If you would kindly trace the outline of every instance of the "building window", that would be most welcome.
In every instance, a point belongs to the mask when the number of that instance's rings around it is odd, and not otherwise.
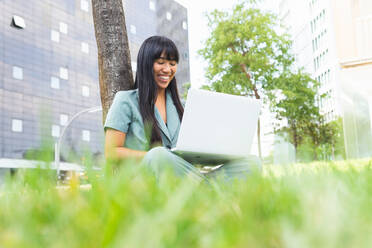
[[[13,26],[20,29],[24,29],[26,26],[24,19],[22,17],[15,15],[12,18],[12,26]]]
[[[68,122],[68,115],[64,114],[60,114],[60,125],[62,126],[66,126]]]
[[[12,119],[12,131],[15,132],[23,132],[23,121],[18,119]]]
[[[172,18],[172,14],[169,12],[166,13],[166,18],[167,20],[171,20]]]
[[[81,10],[88,12],[89,12],[89,4],[87,0],[81,0]]]
[[[319,56],[316,58],[317,70],[320,66],[320,58]]]
[[[88,130],[82,130],[82,140],[85,141],[89,142],[90,140],[90,131]]]
[[[186,61],[188,58],[189,57],[187,52],[185,52],[183,53],[183,57]]]
[[[60,126],[58,125],[52,125],[52,131],[51,133],[53,137],[59,137],[60,135]]]
[[[327,81],[330,82],[331,80],[331,72],[329,68],[328,70],[327,77]]]
[[[60,36],[58,31],[52,30],[51,31],[51,40],[55,42],[59,42],[60,40]]]
[[[60,22],[59,25],[59,31],[64,34],[67,34],[68,32],[68,27],[66,23]]]
[[[66,80],[68,80],[68,69],[63,67],[60,67],[60,78]]]
[[[23,80],[23,69],[19,67],[15,66],[13,66],[13,73],[12,71],[13,78],[21,80]]]
[[[90,90],[88,86],[82,86],[82,96],[87,97],[89,97],[90,93]]]
[[[149,1],[149,6],[150,10],[155,11],[155,2],[153,1]]]
[[[82,42],[81,45],[81,51],[88,54],[89,52],[89,44],[85,42]]]
[[[313,53],[315,50],[315,42],[316,41],[312,40],[312,47]]]
[[[136,34],[136,27],[134,25],[130,25],[130,31],[132,34]]]
[[[51,88],[56,89],[60,89],[60,82],[59,78],[52,76],[51,79]]]
[[[187,30],[187,23],[188,22],[184,21],[182,23],[182,28],[185,30]]]

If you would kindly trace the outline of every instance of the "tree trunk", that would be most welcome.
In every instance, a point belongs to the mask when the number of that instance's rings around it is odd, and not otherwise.
[[[98,53],[99,77],[100,93],[103,112],[103,122],[105,121],[108,110],[117,91],[132,89],[134,84],[131,64],[131,60],[124,13],[122,4],[122,0],[92,0],[92,6],[93,16]]]
[[[297,130],[296,127],[295,123],[291,123],[290,126],[293,131],[293,143],[295,150],[295,154],[297,158],[297,156],[298,142]],[[296,161],[297,159],[296,157]]]
[[[260,95],[258,94],[258,90],[255,84],[251,83],[251,76],[249,72],[247,70],[247,66],[244,64],[240,64],[240,67],[242,71],[245,75],[246,76],[248,81],[250,82],[251,88],[253,91],[256,99],[260,99]],[[262,160],[261,144],[260,129],[260,119],[258,119],[257,134],[258,147],[259,155],[260,159]],[[238,53],[232,45],[230,46],[235,53]]]
[[[258,148],[259,156],[262,161],[262,156],[261,143],[260,128],[260,118],[258,118],[257,129],[257,134]]]
[[[262,152],[260,131],[260,118],[258,118],[257,133],[258,149],[259,155],[259,157],[262,161]],[[260,99],[260,94],[259,96],[258,91],[254,84],[253,89],[255,96],[256,99]]]

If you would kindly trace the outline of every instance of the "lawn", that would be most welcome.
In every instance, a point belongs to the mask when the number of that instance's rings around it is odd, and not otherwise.
[[[368,247],[372,244],[372,161],[365,160],[332,163],[320,162],[287,166],[265,166],[263,172],[253,174],[245,180],[231,183],[216,182],[212,185],[204,183],[198,185],[187,179],[174,178],[171,173],[165,173],[158,182],[146,171],[140,168],[133,162],[128,162],[113,170],[108,164],[104,173],[88,170],[87,174],[91,189],[80,189],[78,180],[71,180],[70,187],[62,189],[55,186],[54,172],[43,170],[30,170],[18,173],[15,177],[9,178],[0,190],[0,247],[194,247]]]

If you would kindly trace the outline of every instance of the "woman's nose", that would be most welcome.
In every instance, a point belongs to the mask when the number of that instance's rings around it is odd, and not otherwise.
[[[165,63],[162,69],[163,69],[164,72],[171,72],[171,66],[169,64]]]

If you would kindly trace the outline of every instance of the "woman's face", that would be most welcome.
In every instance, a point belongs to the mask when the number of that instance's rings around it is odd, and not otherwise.
[[[174,77],[177,70],[177,62],[174,60],[167,60],[165,55],[163,52],[160,57],[160,58],[156,59],[153,66],[154,78],[157,85],[158,89],[166,89],[173,78]]]

